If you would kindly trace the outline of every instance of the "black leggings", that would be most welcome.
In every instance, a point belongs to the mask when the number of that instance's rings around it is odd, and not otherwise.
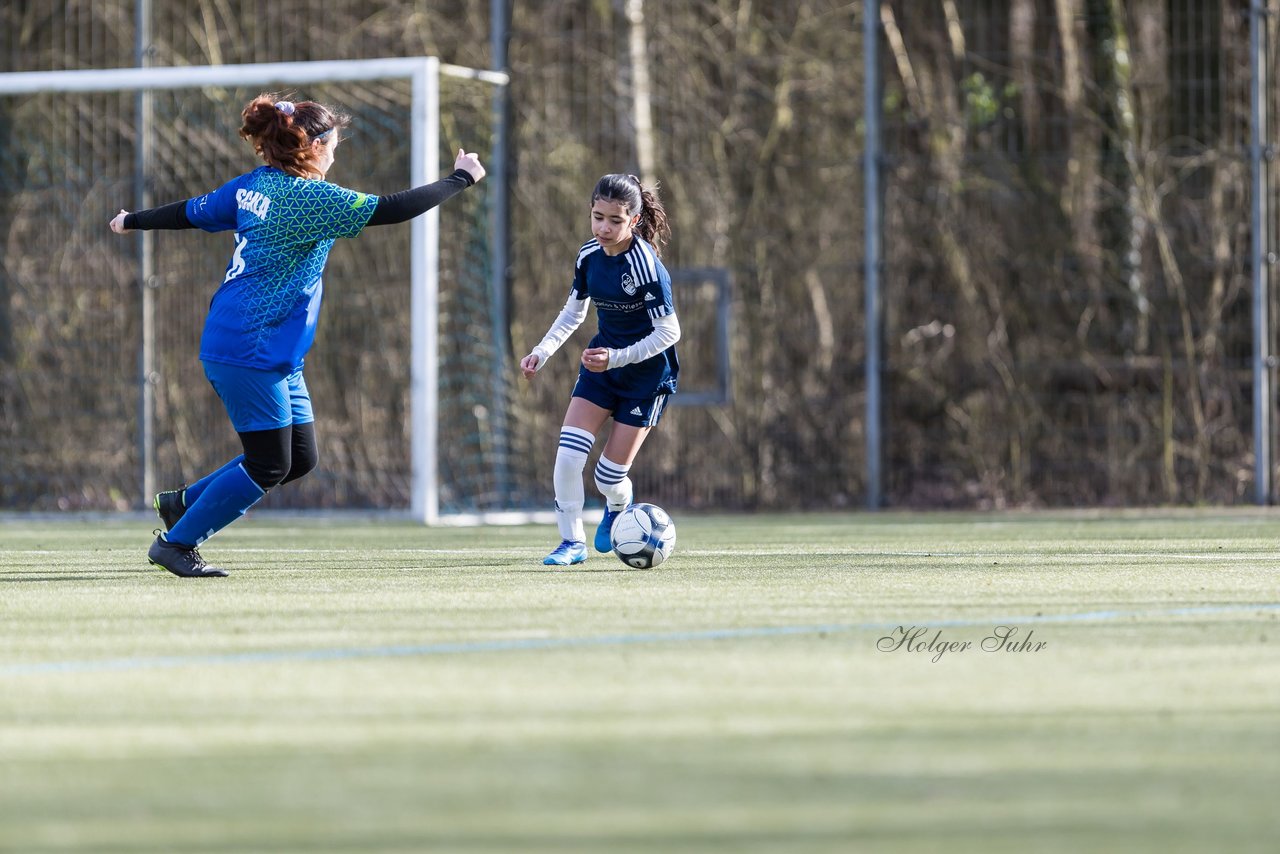
[[[238,433],[244,452],[244,467],[251,478],[265,491],[282,484],[298,479],[313,470],[319,461],[313,421],[275,429]]]

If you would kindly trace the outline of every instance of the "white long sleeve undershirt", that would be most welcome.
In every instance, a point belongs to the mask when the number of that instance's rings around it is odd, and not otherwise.
[[[610,369],[640,362],[653,357],[675,344],[680,339],[681,331],[677,317],[673,314],[654,319],[654,329],[650,334],[635,343],[624,348],[615,349],[609,348],[609,360],[608,365]]]
[[[654,329],[650,334],[633,344],[623,348],[608,348],[610,369],[641,362],[658,354],[677,343],[681,336],[680,325],[675,314],[653,319]],[[579,298],[572,293],[563,308],[541,341],[532,351],[540,359],[536,370],[541,370],[550,356],[554,354],[586,319],[590,297]]]
[[[576,293],[571,293],[565,305],[539,344],[533,348],[532,353],[539,356],[538,370],[540,370],[550,356],[556,352],[576,329],[583,323],[587,315],[590,297],[577,298]]]

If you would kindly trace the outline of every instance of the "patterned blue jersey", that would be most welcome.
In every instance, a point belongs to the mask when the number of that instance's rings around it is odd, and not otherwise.
[[[636,234],[626,251],[614,256],[608,256],[594,238],[579,249],[572,289],[579,299],[590,297],[596,308],[599,330],[588,346],[602,346],[616,349],[629,346],[648,336],[654,329],[654,319],[675,314],[670,277],[653,247]],[[595,374],[595,379],[607,383],[620,397],[637,398],[675,392],[679,368],[675,345],[649,359]]]
[[[349,190],[324,181],[298,178],[265,165],[232,180],[216,190],[187,202],[186,215],[193,225],[210,232],[234,230],[235,247],[222,284],[213,297],[201,340],[200,359],[271,371],[291,371],[301,366],[315,335],[323,292],[322,273],[335,238],[358,236],[377,206],[377,197]]]

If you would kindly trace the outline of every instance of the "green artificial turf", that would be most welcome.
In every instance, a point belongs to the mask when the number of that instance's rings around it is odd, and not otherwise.
[[[205,558],[230,570],[230,578],[181,580],[145,564],[151,521],[0,521],[0,852],[366,852],[1273,851],[1280,836],[1280,516],[1265,510],[1082,513],[765,515],[680,518],[676,555],[658,570],[632,571],[607,554],[568,570],[539,563],[556,538],[550,527],[427,528],[337,517],[250,517],[205,544]]]

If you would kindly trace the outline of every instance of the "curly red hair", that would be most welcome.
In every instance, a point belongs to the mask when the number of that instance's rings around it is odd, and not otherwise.
[[[297,177],[314,177],[319,173],[312,164],[320,155],[311,143],[329,133],[337,134],[350,125],[350,117],[314,101],[295,102],[275,93],[262,93],[255,98],[242,110],[242,125],[238,134],[253,144],[255,150],[266,164]]]

